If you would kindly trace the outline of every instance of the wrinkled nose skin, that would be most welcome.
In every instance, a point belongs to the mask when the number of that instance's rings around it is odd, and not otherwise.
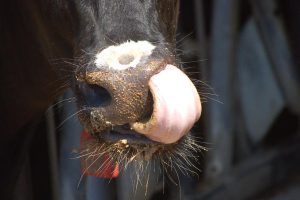
[[[100,133],[110,129],[117,125],[131,124],[133,129],[135,128],[139,133],[144,134],[150,139],[163,143],[171,143],[175,142],[185,135],[195,121],[199,119],[201,110],[200,100],[195,88],[193,88],[192,102],[196,102],[196,106],[191,105],[191,110],[197,110],[193,114],[193,118],[188,121],[188,125],[184,125],[182,130],[173,139],[171,135],[165,135],[161,137],[156,135],[152,138],[151,134],[147,135],[148,131],[143,131],[141,127],[149,129],[149,121],[154,120],[159,124],[164,122],[157,122],[158,118],[154,116],[153,110],[163,115],[161,108],[152,108],[159,102],[161,97],[155,94],[150,94],[156,91],[150,91],[149,83],[152,77],[165,69],[168,64],[174,64],[174,57],[163,49],[156,48],[148,52],[149,49],[143,50],[128,47],[119,51],[118,48],[109,51],[110,54],[106,55],[104,50],[98,54],[95,62],[86,68],[85,75],[83,81],[87,84],[104,88],[110,94],[110,102],[104,105],[93,107],[86,105],[86,109],[79,115],[88,130],[93,134]],[[167,129],[151,128],[157,132],[164,131],[175,130],[174,127],[167,127]],[[171,113],[176,114],[176,106],[173,105]],[[170,114],[167,110],[167,101],[163,108]],[[167,126],[173,126],[175,125],[167,121]],[[198,97],[194,98],[194,92]],[[99,62],[99,55],[102,56]],[[189,88],[191,83],[187,83]],[[101,101],[101,95],[98,100]],[[182,121],[186,120],[183,117]],[[162,116],[161,119],[165,120]],[[177,114],[180,115],[179,111]]]

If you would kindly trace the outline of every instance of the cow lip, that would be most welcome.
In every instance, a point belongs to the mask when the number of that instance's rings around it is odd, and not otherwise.
[[[126,125],[117,125],[119,126],[115,126],[110,130],[108,130],[102,133],[99,133],[98,136],[101,140],[102,139],[107,142],[114,143],[120,142],[124,144],[133,145],[161,145],[161,143],[154,141],[139,133],[135,131],[124,127],[129,127]]]

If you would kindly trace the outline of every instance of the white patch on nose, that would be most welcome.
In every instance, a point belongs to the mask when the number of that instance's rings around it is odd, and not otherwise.
[[[127,42],[117,45],[110,46],[103,50],[99,53],[96,56],[95,63],[98,68],[101,68],[106,67],[111,68],[115,70],[122,70],[126,69],[130,67],[135,67],[141,62],[142,58],[145,58],[151,55],[152,52],[155,48],[156,47],[149,42],[147,41],[136,41],[138,42],[131,41],[127,41]]]

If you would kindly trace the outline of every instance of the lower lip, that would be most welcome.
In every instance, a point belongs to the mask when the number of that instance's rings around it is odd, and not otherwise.
[[[120,132],[116,130],[111,130],[104,133],[99,134],[99,137],[104,140],[104,141],[113,143],[120,142],[120,141],[126,144],[131,145],[160,145],[161,143],[154,141],[151,140],[146,137],[145,136],[135,132],[135,131],[126,130],[125,132]]]

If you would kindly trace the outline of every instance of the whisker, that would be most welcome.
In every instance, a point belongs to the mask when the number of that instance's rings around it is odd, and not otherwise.
[[[97,158],[83,171],[81,176],[77,185],[77,190],[79,187],[81,182],[84,175],[87,171],[100,157]]]
[[[178,44],[182,42],[184,40],[189,37],[194,33],[192,32],[191,32],[187,34],[182,38],[177,41],[176,40],[176,44]]]
[[[200,60],[186,61],[181,61],[180,64],[185,64],[196,63],[201,62],[208,61],[208,59],[200,59]]]
[[[56,129],[58,129],[62,127],[65,123],[73,117],[77,115],[79,113],[86,110],[87,109],[82,109],[78,111],[68,117],[60,123]]]
[[[64,99],[57,102],[53,104],[47,109],[46,113],[50,110],[54,108],[54,107],[63,103],[71,103],[76,101],[77,100],[76,97],[72,97],[70,98]]]

